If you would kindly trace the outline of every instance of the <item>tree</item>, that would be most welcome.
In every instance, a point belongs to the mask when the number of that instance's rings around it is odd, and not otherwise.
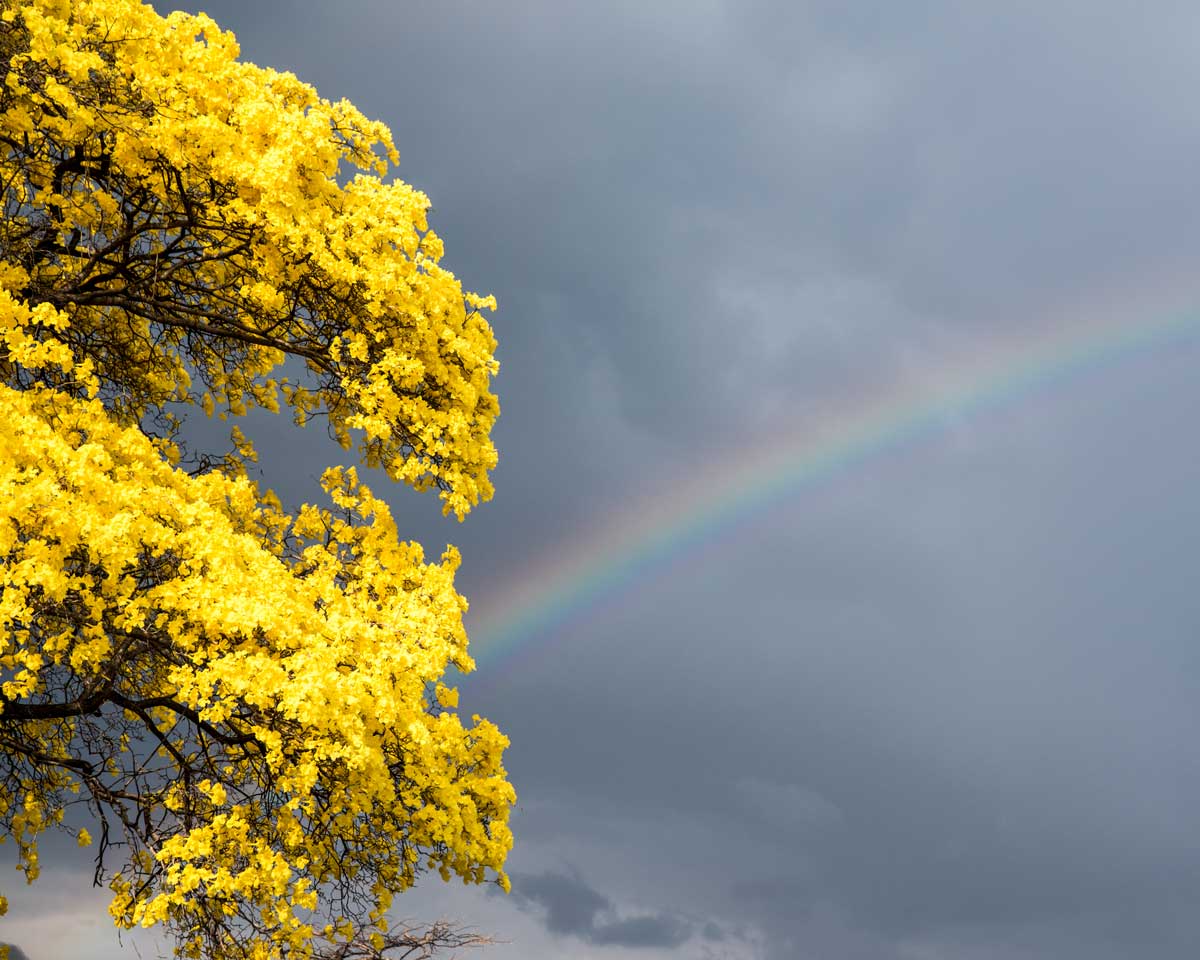
[[[495,339],[481,312],[495,301],[466,292],[441,264],[442,243],[427,223],[428,198],[388,174],[398,158],[389,131],[345,102],[329,103],[293,76],[238,61],[236,41],[205,16],[160,15],[135,0],[0,0],[0,601],[0,821],[29,883],[39,875],[38,837],[54,826],[95,847],[96,883],[108,882],[117,926],[166,924],[184,957],[308,957],[320,942],[348,957],[416,943],[411,931],[388,932],[384,911],[425,870],[503,885],[513,793],[500,759],[508,740],[486,720],[460,721],[455,690],[442,683],[448,666],[471,670],[451,547],[434,563],[399,536],[389,511],[350,467],[332,467],[322,476],[329,503],[289,509],[248,475],[256,449],[236,424],[250,409],[289,409],[297,425],[318,421],[363,464],[420,490],[434,489],[458,520],[492,493]],[[230,422],[229,448],[201,448],[185,423],[201,413]],[[442,926],[426,947],[470,941]],[[71,825],[86,811],[96,835]]]

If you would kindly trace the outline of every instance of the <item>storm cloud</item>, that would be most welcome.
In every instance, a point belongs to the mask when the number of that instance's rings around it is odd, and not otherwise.
[[[590,887],[577,874],[548,871],[540,874],[519,874],[513,877],[513,896],[517,905],[543,907],[545,928],[552,934],[570,936],[598,946],[673,948],[687,941],[692,936],[692,924],[680,917],[664,913],[643,913],[618,918],[611,901]],[[708,939],[714,939],[713,930],[720,930],[712,926],[704,928]]]

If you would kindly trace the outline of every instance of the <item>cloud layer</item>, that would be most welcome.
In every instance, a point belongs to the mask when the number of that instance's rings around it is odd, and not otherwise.
[[[547,871],[539,874],[517,874],[513,879],[514,901],[522,908],[536,907],[544,909],[544,925],[551,934],[574,937],[596,946],[676,948],[692,937],[692,924],[683,918],[669,913],[644,913],[619,917],[611,901],[586,884],[578,875]],[[723,939],[719,926],[710,923],[703,931],[707,939]]]

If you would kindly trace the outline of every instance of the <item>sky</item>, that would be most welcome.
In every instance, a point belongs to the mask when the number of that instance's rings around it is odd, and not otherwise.
[[[1194,188],[1200,145],[1200,6],[1182,2],[784,2],[777,0],[287,2],[193,2],[238,36],[245,59],[289,71],[390,125],[401,153],[399,176],[430,194],[448,265],[468,288],[498,297],[497,495],[460,524],[441,518],[435,498],[388,490],[402,531],[434,552],[458,544],[477,673],[462,681],[462,711],[488,716],[512,738],[506,763],[518,793],[510,895],[426,879],[397,908],[417,921],[449,916],[503,942],[472,955],[489,960],[816,960],[1183,960],[1200,952],[1200,592],[1195,589],[1200,451],[1192,413],[1200,407],[1200,191]],[[86,867],[65,857],[31,893],[8,886],[13,908],[0,933],[34,960],[152,955],[153,937],[116,939]],[[257,433],[266,479],[293,500],[316,498],[320,470],[340,454],[267,419]]]

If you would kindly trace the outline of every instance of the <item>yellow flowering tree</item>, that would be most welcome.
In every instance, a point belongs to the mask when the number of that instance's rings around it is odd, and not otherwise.
[[[324,473],[325,502],[288,509],[246,475],[256,450],[236,424],[250,409],[289,410],[297,425],[317,421],[363,464],[421,490],[434,489],[458,519],[492,494],[495,340],[481,312],[495,302],[466,292],[441,264],[442,242],[426,225],[427,197],[387,173],[398,160],[389,131],[345,102],[329,103],[293,76],[239,61],[236,41],[205,16],[161,15],[135,0],[0,0],[0,739],[0,822],[29,883],[39,876],[38,837],[50,828],[70,829],[95,851],[96,879],[113,889],[111,912],[118,927],[166,925],[184,957],[268,959],[342,950],[347,957],[411,946],[415,938],[387,930],[385,910],[425,870],[503,885],[513,793],[500,760],[507,739],[485,719],[459,720],[456,690],[441,683],[448,665],[471,670],[451,547],[434,563],[399,536],[387,506],[361,483],[353,465]],[[200,449],[185,426],[189,413],[228,421],[229,445]]]

